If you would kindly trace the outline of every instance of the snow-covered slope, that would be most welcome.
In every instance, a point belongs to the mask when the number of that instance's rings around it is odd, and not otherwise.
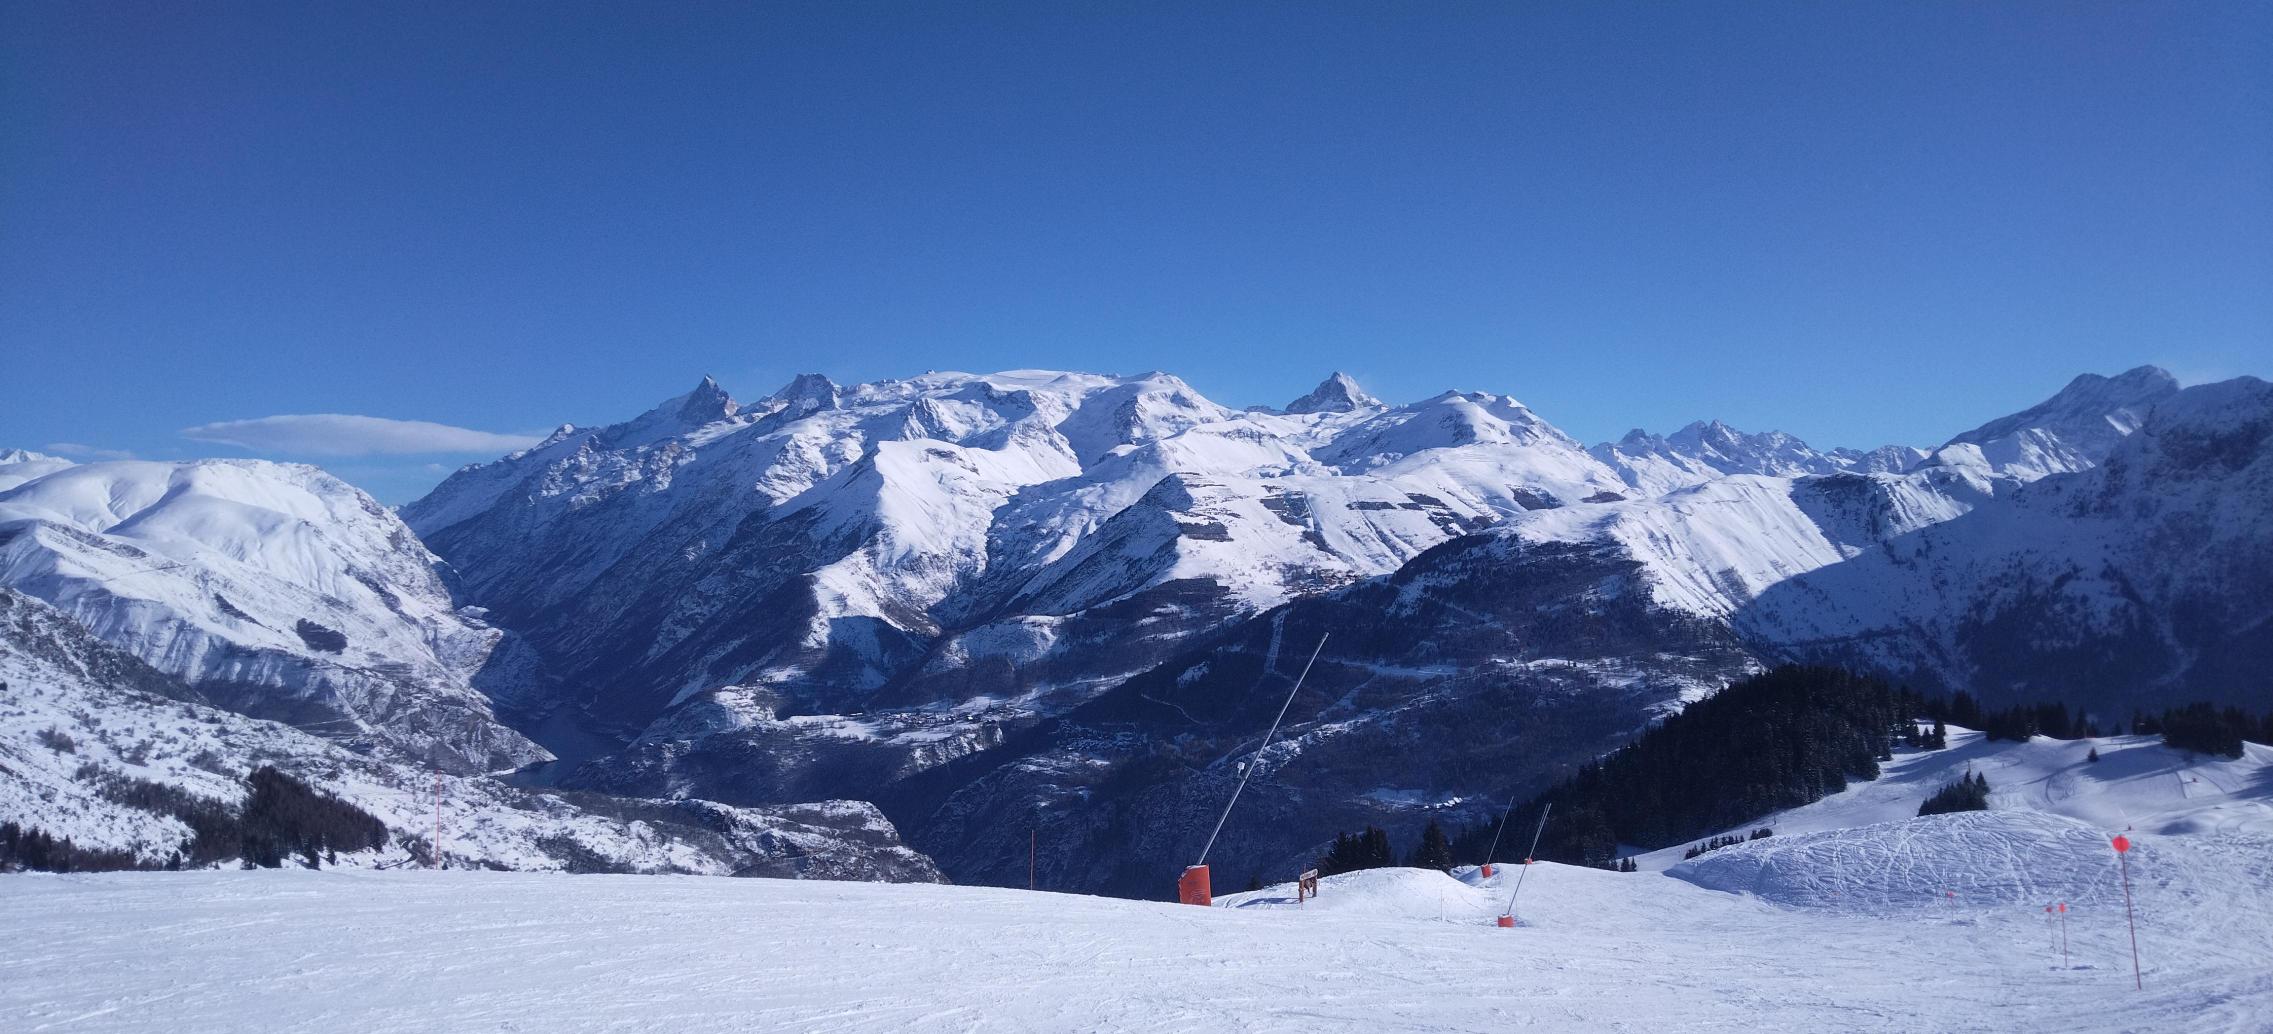
[[[2273,385],[2247,377],[2183,390],[2156,403],[2130,435],[2094,469],[2041,479],[1958,518],[1894,538],[1847,561],[1774,585],[1740,613],[1736,625],[1749,639],[1778,657],[1832,661],[1894,674],[1923,686],[1964,688],[1991,700],[2058,699],[2118,716],[2180,696],[2261,707],[2268,698],[2265,672],[2273,668],[2273,496]]]
[[[206,704],[196,691],[94,637],[53,607],[0,586],[0,820],[73,840],[80,847],[124,850],[153,863],[184,847],[191,829],[120,782],[139,779],[197,798],[235,806],[244,798],[246,773],[270,764],[377,816],[393,833],[383,849],[336,859],[347,866],[422,864],[433,859],[437,829],[443,858],[450,866],[571,871],[665,872],[873,879],[938,879],[929,860],[901,845],[891,825],[868,803],[840,801],[762,808],[734,808],[699,800],[658,801],[530,792],[483,777],[444,774],[413,764],[359,754],[286,725],[244,716]]]
[[[542,1029],[547,1031],[954,1030],[1398,1031],[2007,1032],[2258,1034],[2273,1003],[2273,944],[2260,921],[2265,858],[2157,844],[2146,875],[2134,872],[2144,990],[2134,990],[2123,912],[2061,886],[2028,887],[2072,900],[2065,956],[2041,912],[2047,893],[1899,913],[1775,904],[1652,873],[1621,874],[1542,863],[1524,874],[1517,928],[1493,926],[1516,877],[1381,869],[1327,878],[1316,901],[1296,907],[1290,885],[1218,899],[1217,909],[990,888],[470,872],[227,872],[14,878],[0,912],[18,938],[0,1012],[21,1027],[182,1034],[344,1026],[374,1034],[436,1030]],[[2075,876],[2095,887],[2113,871],[2104,844],[2079,845]],[[1831,871],[1870,876],[1860,857],[1819,859]]]
[[[2241,759],[2202,758],[2164,746],[2157,737],[2124,736],[2064,741],[2038,737],[2024,743],[1990,741],[1970,730],[1952,729],[1947,750],[1899,752],[1878,779],[1728,832],[1768,826],[1775,834],[1682,860],[1680,846],[1637,857],[1644,874],[1661,869],[1681,880],[1808,914],[1885,916],[1907,922],[1973,922],[1983,911],[2018,917],[2066,903],[2072,928],[2091,938],[2068,966],[2128,972],[2128,953],[2098,959],[2100,939],[2121,931],[2126,899],[2110,837],[2119,832],[2131,842],[2128,862],[2147,967],[2178,965],[2200,972],[2273,972],[2273,941],[2255,919],[2273,915],[2273,747],[2248,743]],[[1918,817],[1915,809],[1934,790],[1970,773],[1988,780],[1990,810]],[[2185,951],[2152,946],[2165,933],[2184,939]],[[2057,929],[2040,927],[2056,946]]]
[[[2160,368],[2144,365],[2111,378],[2095,374],[2081,374],[2053,397],[2027,410],[1995,420],[1957,436],[1929,454],[1920,464],[1957,468],[1982,475],[2032,481],[2052,474],[2073,472],[2094,466],[2140,426],[2148,411],[2181,390],[2175,378]]]
[[[460,771],[509,768],[547,757],[539,747],[493,719],[488,699],[470,685],[503,634],[456,606],[433,557],[401,521],[367,495],[313,467],[248,460],[202,460],[174,463],[125,461],[63,466],[0,491],[0,583],[48,601],[96,633],[234,710],[296,723],[349,743],[379,745]]]
[[[1969,482],[1932,472],[1909,475],[1853,474],[1798,478],[1737,475],[1697,484],[1658,497],[1524,514],[1494,532],[1534,543],[1581,543],[1615,548],[1642,565],[1655,602],[1700,617],[1725,620],[1763,591],[1794,576],[1849,559],[1890,540],[1963,514],[1984,499]]]
[[[2129,830],[2152,837],[2236,832],[2273,838],[2273,747],[2248,743],[2241,759],[2202,757],[2165,746],[2159,736],[2132,735],[2062,740],[2039,736],[2025,742],[1988,740],[1978,731],[1952,727],[1945,750],[1899,750],[1875,781],[1858,782],[1815,803],[1777,813],[1727,833],[1742,834],[1763,826],[1774,828],[1779,843],[1790,842],[1796,835],[1910,822],[1924,799],[1970,772],[1989,780],[1991,808],[2000,813],[2030,813],[2102,830]],[[1635,856],[1645,870],[1677,865],[1687,845]]]
[[[343,1023],[374,1032],[499,1027],[608,1031],[662,1023],[677,1031],[781,1029],[1164,1029],[2000,1032],[2020,1030],[2258,1034],[2273,1003],[2273,750],[2253,744],[2239,761],[2190,760],[2143,737],[1996,744],[1954,729],[1949,750],[1901,753],[1880,779],[1761,821],[1778,832],[1662,870],[1654,856],[1635,874],[1543,863],[1446,872],[1390,867],[1325,877],[1317,897],[1299,903],[1290,881],[1217,897],[1214,908],[996,888],[470,872],[275,871],[9,877],[0,913],[18,939],[0,1013],[23,1027],[194,1033]],[[1990,812],[1913,818],[1918,797],[1970,766],[1994,784]],[[2130,827],[2129,905],[2107,836]],[[1246,859],[1229,850],[1213,859],[1218,884],[1230,882]],[[538,958],[544,965],[468,967],[466,959]],[[341,955],[340,929],[354,931],[354,952]],[[1043,839],[1043,858],[1075,850]],[[1494,925],[1513,900],[1515,927]]]

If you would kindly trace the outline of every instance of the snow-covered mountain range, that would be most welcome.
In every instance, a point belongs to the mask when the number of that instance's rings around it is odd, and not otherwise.
[[[119,461],[80,465],[14,452],[0,458],[0,500],[0,581],[53,604],[100,636],[242,713],[294,722],[352,742],[375,741],[458,772],[509,769],[548,757],[541,748],[494,719],[489,700],[470,683],[504,635],[455,603],[435,559],[395,514],[355,488],[313,467],[252,460],[204,460],[174,463]]]
[[[891,824],[866,802],[834,801],[784,807],[742,808],[693,799],[646,801],[523,790],[480,775],[449,775],[391,757],[362,754],[283,723],[251,718],[212,704],[196,691],[96,637],[64,613],[12,589],[0,588],[0,819],[70,840],[80,848],[121,850],[153,863],[186,849],[193,831],[148,792],[135,792],[134,783],[155,784],[185,798],[233,808],[246,795],[245,775],[258,766],[274,766],[377,816],[390,830],[386,845],[331,861],[349,867],[427,865],[437,857],[456,868],[795,876],[926,881],[940,878],[927,858],[901,845]]]
[[[1331,635],[1247,799],[1264,818],[1227,833],[1249,857],[1297,857],[1353,822],[1401,823],[1530,789],[1726,680],[1778,660],[1835,660],[1998,701],[2054,697],[2113,713],[2200,697],[2265,705],[2267,521],[2267,386],[2250,378],[2182,390],[2166,372],[2146,367],[2111,378],[2085,374],[2047,401],[1929,448],[1817,449],[1781,432],[1745,433],[1713,421],[1587,448],[1511,397],[1462,391],[1392,406],[1338,373],[1282,409],[1231,410],[1168,374],[940,373],[845,387],[815,374],[746,402],[709,380],[620,425],[561,428],[535,447],[461,470],[396,516],[314,469],[243,461],[76,465],[21,453],[0,464],[0,578],[228,707],[404,754],[441,754],[466,771],[562,756],[544,778],[588,791],[761,805],[849,797],[873,801],[955,877],[990,882],[1019,877],[1029,828],[1082,847],[1051,885],[1146,892],[1196,837],[1320,636]]]

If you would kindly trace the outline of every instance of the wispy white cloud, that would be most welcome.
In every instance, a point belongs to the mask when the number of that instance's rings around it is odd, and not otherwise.
[[[51,442],[40,447],[40,451],[50,454],[96,460],[121,460],[134,458],[135,454],[131,450],[101,448],[74,442]]]
[[[456,453],[504,453],[526,448],[539,442],[539,436],[500,434],[429,422],[343,414],[274,415],[255,419],[216,422],[183,429],[181,435],[195,441],[233,445],[259,452],[330,456]]]

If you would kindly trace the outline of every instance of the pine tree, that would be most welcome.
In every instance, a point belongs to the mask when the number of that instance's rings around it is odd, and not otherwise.
[[[2100,755],[2095,746],[2087,753],[2086,761],[2095,763],[2100,761]]]
[[[1424,830],[1419,844],[1410,860],[1410,865],[1415,868],[1449,870],[1454,863],[1451,845],[1438,822],[1433,819]]]

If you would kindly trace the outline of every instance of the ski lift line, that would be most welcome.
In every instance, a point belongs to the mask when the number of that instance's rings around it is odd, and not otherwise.
[[[1536,852],[1536,848],[1552,808],[1552,803],[1548,802],[1543,808],[1530,849],[1526,851],[1524,863],[1520,870],[1517,882],[1511,893],[1509,903],[1503,916],[1512,917],[1517,897],[1524,880],[1527,875]]]
[[[1299,675],[1252,761],[1243,767],[1240,780],[1195,864],[1204,866],[1206,857],[1211,850],[1246,784],[1271,741],[1291,704],[1329,637],[1331,633],[1323,633],[1309,660]]]

